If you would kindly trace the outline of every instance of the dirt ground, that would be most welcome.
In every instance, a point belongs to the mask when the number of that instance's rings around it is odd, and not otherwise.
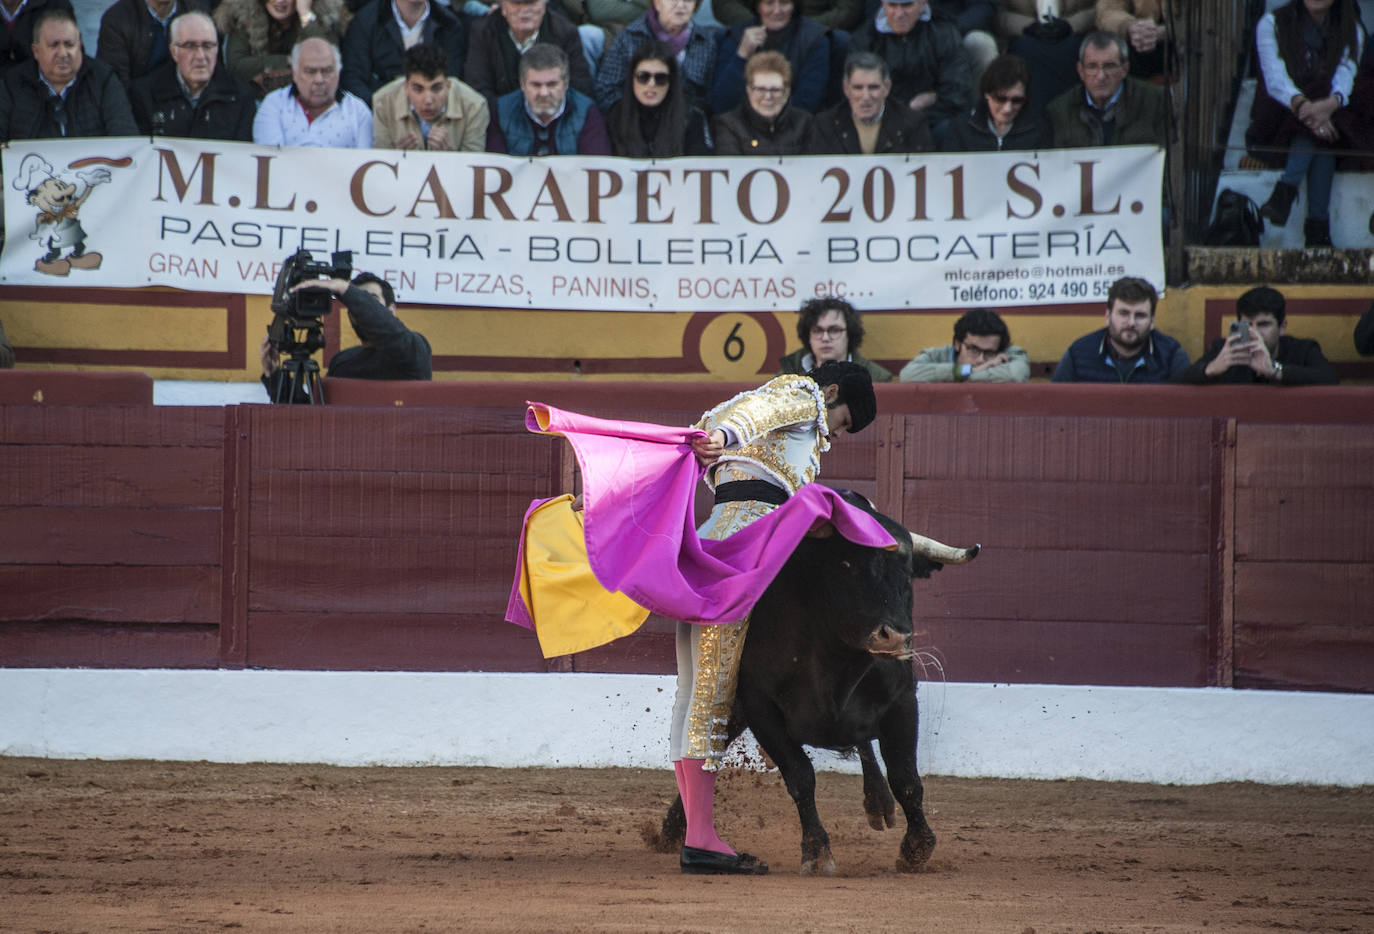
[[[673,855],[653,851],[641,835],[657,823],[673,790],[669,771],[339,767],[0,759],[0,932],[278,932],[807,931],[996,932],[1034,934],[1109,932],[1374,931],[1374,790],[1226,785],[1195,787],[934,778],[927,781],[928,814],[940,842],[925,872],[903,876],[894,867],[900,831],[872,832],[863,817],[858,776],[821,774],[818,802],[839,868],[834,877],[801,877],[797,816],[776,773],[726,771],[720,780],[720,824],[726,838],[772,863],[773,873],[761,878],[683,877]]]

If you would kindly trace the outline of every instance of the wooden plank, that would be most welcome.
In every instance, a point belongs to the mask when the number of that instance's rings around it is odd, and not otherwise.
[[[1366,617],[1364,626],[1317,623],[1304,619],[1295,619],[1282,623],[1249,624],[1238,621],[1236,629],[1236,688],[1341,691],[1374,693],[1374,628]]]
[[[904,485],[903,480],[903,450],[905,438],[905,423],[903,418],[879,415],[872,429],[875,434],[875,503],[880,510],[891,516],[899,516],[903,514]]]
[[[514,534],[501,541],[451,538],[417,539],[303,539],[292,537],[253,537],[249,557],[249,611],[270,611],[392,613],[489,613],[500,618],[504,611],[514,570],[517,543]]]
[[[220,448],[182,447],[173,449],[146,447],[103,447],[37,444],[4,446],[0,468],[6,480],[0,487],[0,505],[42,506],[220,507],[222,456]]]
[[[1374,628],[1374,563],[1257,562],[1240,560],[1236,565],[1235,618],[1251,624],[1277,624],[1300,621],[1316,625],[1345,626],[1354,631]]]
[[[246,665],[249,576],[250,503],[254,484],[251,457],[253,410],[236,405],[226,418],[223,442],[223,476],[221,511],[220,561],[222,570],[221,611],[218,652],[220,664],[228,668],[242,668]]]
[[[1118,483],[1166,486],[1206,481],[1209,471],[1210,420],[1203,418],[1123,418],[1044,416],[994,416],[933,415],[907,418],[905,472],[908,479],[998,482],[1050,481]]]
[[[1008,548],[1094,549],[1149,552],[1177,551],[1201,553],[1208,551],[1211,483],[1131,486],[1129,508],[1122,508],[1122,484],[1098,482],[1021,481],[1014,483],[926,479],[906,481],[904,499],[908,506],[903,520],[909,528],[953,544],[982,543],[985,547]]]
[[[64,406],[57,408],[34,406],[0,406],[0,445],[24,445],[33,444],[56,445],[174,447],[219,447],[222,441],[224,407],[149,406],[101,406]]]
[[[943,670],[943,680],[965,682],[1080,684],[1151,686],[1204,686],[1207,682],[1205,624],[1181,626],[1158,623],[1086,622],[1041,618],[1017,622],[972,618],[918,623],[918,645],[927,656],[925,680],[936,680],[935,672]]]
[[[1351,487],[1367,489],[1374,487],[1374,426],[1272,425],[1240,424],[1237,429],[1236,464],[1237,484],[1243,488],[1330,489]]]
[[[215,668],[218,626],[213,625],[165,626],[138,624],[110,624],[64,621],[58,622],[0,624],[0,664],[11,667],[150,668]]]
[[[0,564],[217,565],[219,558],[219,511],[199,509],[159,509],[116,507],[46,507],[0,506],[0,526],[7,531],[0,539]]]
[[[420,537],[456,535],[466,537],[504,537],[514,539],[529,503],[544,486],[529,475],[500,472],[398,472],[318,470],[312,471],[266,469],[252,472],[251,505],[254,535],[316,537]]]
[[[1374,562],[1374,491],[1373,487],[1318,489],[1290,487],[1238,488],[1236,499],[1236,554],[1238,559],[1264,561]]]
[[[546,667],[533,632],[492,617],[463,614],[413,614],[398,610],[376,614],[251,612],[249,616],[246,664],[252,667],[307,670],[430,671],[545,671]]]
[[[1214,460],[1211,505],[1212,532],[1211,567],[1208,584],[1209,628],[1208,666],[1210,684],[1222,687],[1232,687],[1234,678],[1235,514],[1235,496],[1236,424],[1234,419],[1218,420],[1214,426],[1213,456]]]
[[[945,568],[926,580],[915,580],[915,613],[918,620],[987,618],[1014,621],[1058,620],[1074,622],[1138,623],[1170,627],[1192,627],[1204,624],[1207,617],[1206,584],[1210,558],[1205,554],[1146,553],[987,548],[969,565]]]
[[[7,565],[0,568],[0,621],[23,621],[90,620],[114,623],[217,623],[219,618],[219,572],[217,567],[163,567]]]

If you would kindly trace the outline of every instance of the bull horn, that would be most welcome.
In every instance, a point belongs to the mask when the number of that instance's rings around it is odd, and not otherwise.
[[[981,546],[977,544],[971,547],[960,549],[942,543],[914,532],[910,532],[913,548],[916,553],[941,564],[964,564],[972,560],[979,553]]]

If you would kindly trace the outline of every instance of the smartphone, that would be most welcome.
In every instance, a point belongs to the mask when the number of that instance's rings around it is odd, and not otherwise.
[[[1250,338],[1250,322],[1246,320],[1236,320],[1231,322],[1230,327],[1230,337],[1234,338],[1239,335],[1239,342],[1248,342]]]

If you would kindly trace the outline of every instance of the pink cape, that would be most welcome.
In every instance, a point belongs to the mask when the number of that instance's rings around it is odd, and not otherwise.
[[[724,540],[699,539],[694,524],[694,497],[704,471],[692,452],[690,441],[705,434],[702,430],[594,418],[531,402],[525,420],[530,431],[564,436],[570,441],[582,471],[585,539],[590,568],[605,589],[622,592],[642,607],[673,619],[705,624],[734,622],[746,617],[805,534],[829,521],[843,537],[864,546],[895,548],[893,538],[873,516],[845,502],[835,491],[818,484],[807,484],[780,506]],[[522,529],[520,554],[506,620],[531,628],[535,625],[519,593],[526,529]],[[548,500],[535,500],[528,513]]]

